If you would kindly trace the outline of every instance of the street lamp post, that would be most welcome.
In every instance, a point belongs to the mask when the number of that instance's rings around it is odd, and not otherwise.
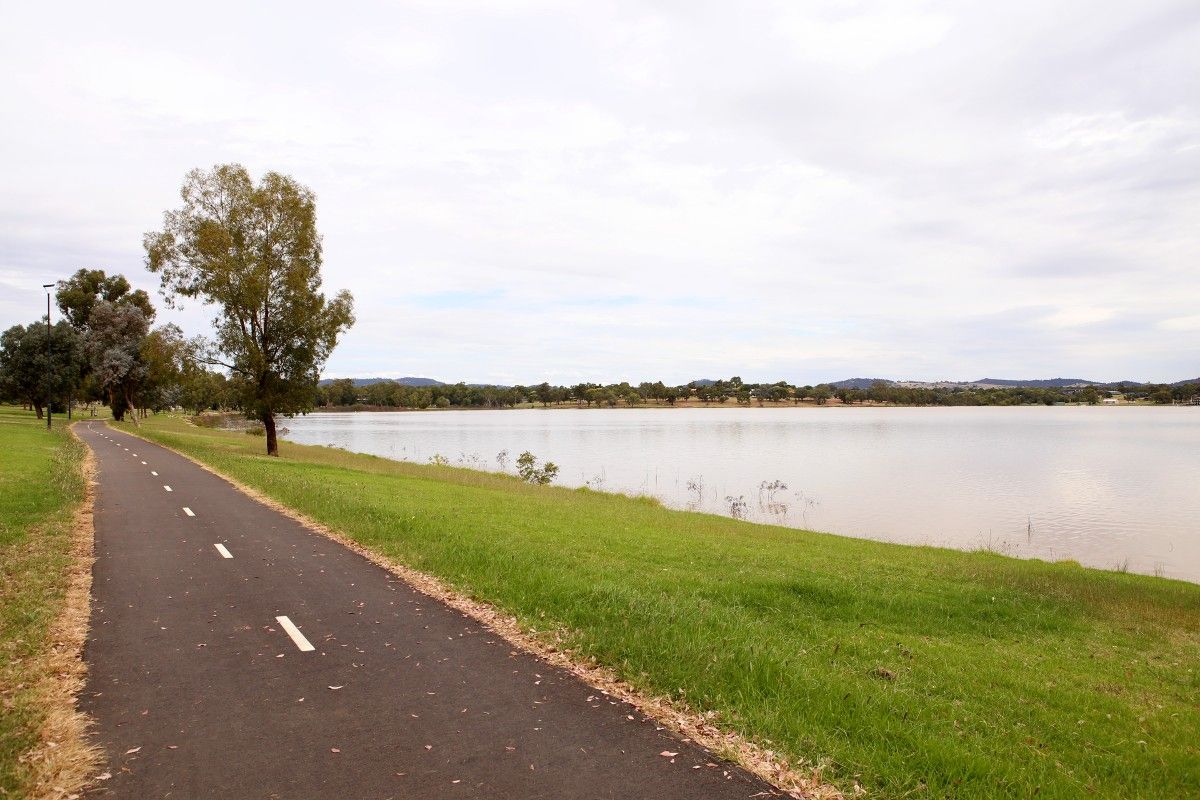
[[[51,355],[50,290],[55,284],[44,284],[43,288],[47,290],[46,294],[47,300],[47,345],[46,386],[47,390],[46,401],[46,409],[47,427],[49,431],[52,427],[52,401],[51,390],[52,384]]]

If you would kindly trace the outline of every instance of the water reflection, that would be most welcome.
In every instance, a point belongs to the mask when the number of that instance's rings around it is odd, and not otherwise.
[[[1200,457],[1200,408],[1028,408],[868,409],[660,409],[467,411],[319,414],[288,421],[288,439],[419,462],[438,456],[462,467],[512,471],[516,456],[526,449],[561,466],[559,484],[657,496],[670,506],[869,538],[970,549],[988,547],[1020,557],[1072,558],[1087,564],[1200,580]]]

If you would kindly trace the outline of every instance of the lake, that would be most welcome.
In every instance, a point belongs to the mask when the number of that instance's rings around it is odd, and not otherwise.
[[[526,450],[561,467],[556,484],[654,496],[670,506],[879,540],[970,549],[988,548],[1021,558],[1073,559],[1090,566],[1116,568],[1200,582],[1200,407],[827,408],[599,409],[322,413],[286,420],[287,439],[422,463],[439,454],[453,464],[499,471],[498,452],[508,451],[507,471],[514,472],[516,456]]]

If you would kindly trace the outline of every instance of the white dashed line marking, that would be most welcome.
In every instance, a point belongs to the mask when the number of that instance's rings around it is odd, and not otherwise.
[[[233,558],[232,554],[229,551],[222,543],[217,543],[213,545],[223,558],[229,559]]]
[[[141,461],[142,466],[143,465],[147,465],[147,462],[143,461]]]
[[[194,517],[195,515],[193,511],[188,507],[183,507],[183,510],[186,515],[190,517]]]
[[[173,492],[172,488],[168,485],[164,485],[163,488],[168,492]]]
[[[281,626],[296,645],[300,651],[306,652],[315,650],[314,646],[309,642],[299,630],[290,620],[287,616],[277,616],[276,620]]]
[[[151,475],[154,476],[158,476],[158,473],[155,471],[151,471]]]

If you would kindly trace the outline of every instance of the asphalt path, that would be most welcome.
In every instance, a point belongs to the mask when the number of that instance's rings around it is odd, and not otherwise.
[[[472,619],[420,593],[365,558],[244,495],[233,486],[169,450],[89,420],[74,428],[95,453],[98,467],[95,512],[96,543],[91,626],[85,652],[89,680],[80,705],[96,719],[95,739],[106,755],[108,775],[89,796],[132,798],[178,797],[279,798],[738,798],[781,796],[772,787],[655,724],[636,709],[521,651]]]

